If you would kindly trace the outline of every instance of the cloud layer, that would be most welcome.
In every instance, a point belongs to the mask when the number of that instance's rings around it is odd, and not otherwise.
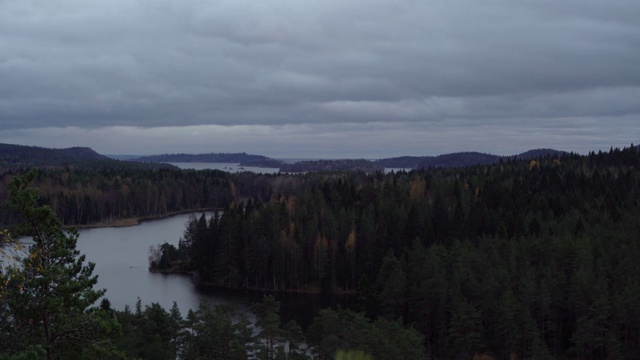
[[[399,153],[427,153],[429,134],[440,134],[435,140],[448,140],[456,150],[519,150],[525,137],[532,147],[551,146],[579,150],[628,144],[640,135],[640,101],[640,3],[636,1],[554,0],[522,1],[496,0],[479,1],[287,0],[123,0],[101,1],[69,0],[0,0],[0,141],[46,141],[46,134],[63,133],[56,146],[74,145],[72,133],[128,136],[152,147],[153,135],[174,146],[164,151],[195,151],[202,133],[224,140],[236,137],[228,146],[243,145],[264,152],[297,151],[358,153],[376,140]],[[105,145],[105,152],[140,152],[128,142],[125,148]],[[446,152],[452,147],[442,143],[435,153]]]

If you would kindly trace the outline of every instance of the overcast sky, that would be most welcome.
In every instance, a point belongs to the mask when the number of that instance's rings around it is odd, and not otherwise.
[[[403,155],[430,155],[469,150],[509,155],[535,148],[549,147],[582,153],[640,142],[640,1],[632,0],[99,0],[0,0],[0,142],[51,147],[89,146],[104,154],[131,154],[227,152],[243,151],[278,157],[385,157]]]

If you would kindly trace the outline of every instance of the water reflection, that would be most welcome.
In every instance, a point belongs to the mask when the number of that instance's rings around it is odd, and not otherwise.
[[[94,274],[98,275],[97,287],[107,289],[106,295],[115,309],[123,309],[126,305],[133,309],[138,298],[143,306],[156,302],[168,309],[175,301],[184,316],[189,309],[196,309],[202,301],[214,304],[233,304],[248,309],[252,303],[260,301],[264,293],[244,290],[212,289],[213,288],[200,289],[194,286],[189,275],[149,273],[148,268],[148,254],[150,246],[166,242],[177,246],[190,215],[186,214],[143,223],[134,227],[88,229],[80,230],[77,247],[81,253],[86,255],[86,260],[96,263]],[[352,298],[345,296],[323,296],[312,294],[293,294],[279,293],[275,295],[282,305],[281,315],[284,321],[294,319],[305,328],[320,308],[338,305],[351,306]]]
[[[171,244],[177,245],[189,215],[180,215],[155,221],[146,222],[134,227],[88,229],[80,230],[77,248],[86,256],[86,260],[96,264],[94,274],[98,275],[97,287],[107,289],[106,295],[115,309],[123,309],[127,305],[133,307],[139,298],[144,306],[155,301],[166,308],[170,308],[175,301],[183,314],[189,309],[196,309],[202,298],[194,289],[189,276],[153,274],[148,271],[148,252],[151,245],[167,242]],[[221,303],[224,299],[207,298],[204,300]]]

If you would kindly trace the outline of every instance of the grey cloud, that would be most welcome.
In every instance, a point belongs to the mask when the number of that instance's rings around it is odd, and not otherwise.
[[[76,0],[0,1],[0,121],[5,129],[54,127],[107,128],[114,126],[152,127],[202,125],[303,125],[361,123],[360,132],[374,123],[389,123],[387,134],[409,130],[428,131],[432,126],[466,133],[454,124],[463,123],[468,127],[493,126],[517,129],[533,120],[567,125],[563,119],[595,119],[597,126],[604,126],[599,119],[607,119],[611,129],[623,129],[629,121],[639,120],[640,64],[640,3],[633,1],[600,2],[595,0],[539,1],[391,1],[381,0],[324,1],[172,0],[119,0],[95,2]]]
[[[318,157],[339,158],[354,157],[375,158],[406,155],[435,155],[449,152],[466,151],[480,151],[504,155],[512,155],[533,148],[550,147],[584,154],[594,150],[608,150],[610,146],[626,146],[636,141],[640,133],[636,119],[626,119],[617,122],[615,127],[609,125],[612,118],[584,119],[553,119],[531,118],[521,122],[507,121],[486,122],[479,126],[470,126],[469,120],[455,120],[425,124],[416,122],[402,123],[377,122],[369,123],[313,124],[287,125],[235,125],[231,126],[211,125],[144,128],[136,127],[110,127],[89,129],[76,127],[11,130],[0,130],[0,142],[53,147],[89,146],[104,154],[149,154],[171,152],[223,152],[244,151],[282,158],[301,157]]]

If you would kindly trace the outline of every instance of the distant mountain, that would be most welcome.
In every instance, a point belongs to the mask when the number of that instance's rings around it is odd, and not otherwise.
[[[105,167],[114,168],[144,168],[173,167],[169,165],[164,165],[160,166],[156,165],[150,166],[148,165],[115,160],[102,155],[87,147],[74,147],[62,149],[54,149],[41,147],[6,144],[0,144],[0,171],[30,168],[53,168],[62,167],[101,168]]]
[[[192,162],[211,163],[243,163],[264,160],[271,160],[270,158],[260,155],[254,155],[243,153],[218,153],[196,154],[168,154],[145,156],[129,159],[130,161],[145,162],[159,162],[166,163],[177,162],[188,163]]]
[[[280,168],[280,172],[288,172],[292,173],[299,172],[330,171],[360,171],[369,172],[384,171],[383,167],[367,160],[361,159],[343,159],[341,160],[325,160],[303,161],[291,164],[283,164]]]

